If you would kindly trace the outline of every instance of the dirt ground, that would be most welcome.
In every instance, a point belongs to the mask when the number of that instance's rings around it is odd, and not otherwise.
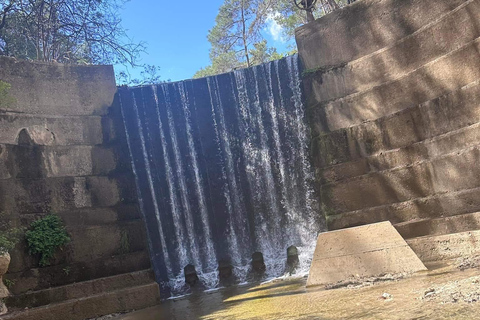
[[[227,288],[208,294],[203,293],[165,302],[156,307],[114,317],[118,320],[189,319],[216,320],[234,320],[253,319],[272,320],[282,319],[286,320],[295,319],[305,320],[322,319],[478,319],[480,312],[480,256],[454,261],[443,265],[429,266],[430,271],[416,274],[387,275],[363,279],[352,279],[323,288],[305,289],[305,279],[278,281],[255,286]]]

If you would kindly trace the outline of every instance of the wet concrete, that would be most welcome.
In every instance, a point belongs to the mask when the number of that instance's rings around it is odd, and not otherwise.
[[[459,281],[478,276],[480,272],[479,268],[461,271],[451,266],[444,266],[403,279],[355,288],[342,288],[330,290],[318,289],[305,289],[305,279],[290,280],[249,287],[239,287],[224,289],[211,293],[196,294],[177,300],[171,300],[156,307],[131,313],[117,318],[124,320],[193,319],[212,320],[229,320],[258,319],[267,320],[282,319],[286,320],[293,319],[307,320],[316,319],[471,319],[477,318],[480,311],[480,303],[468,303],[461,301],[454,303],[445,303],[439,300],[424,299],[425,293],[434,287],[451,286]],[[480,293],[480,285],[473,284],[473,289]],[[384,293],[392,296],[388,299],[381,298]]]

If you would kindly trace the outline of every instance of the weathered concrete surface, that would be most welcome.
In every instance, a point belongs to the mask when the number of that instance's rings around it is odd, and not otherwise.
[[[20,131],[25,128],[29,128],[35,126],[41,126],[50,130],[55,136],[54,145],[93,145],[102,144],[103,141],[102,116],[66,116],[44,115],[21,114],[13,113],[0,113],[0,143],[11,144],[17,144]]]
[[[343,97],[356,92],[360,92],[402,77],[435,59],[451,52],[480,36],[480,30],[476,23],[480,18],[480,2],[469,0],[453,10],[442,16],[413,33],[382,49],[352,61],[343,66],[336,67],[320,74],[321,78],[313,78],[312,86],[316,94],[326,100],[331,100]],[[307,51],[304,55],[313,55]],[[313,50],[317,50],[316,46]]]
[[[157,283],[153,282],[145,285],[130,287],[112,291],[84,297],[77,299],[73,299],[58,303],[35,308],[12,314],[3,317],[4,320],[61,320],[65,319],[80,320],[91,318],[113,313],[145,308],[155,305],[159,302],[159,288]]]
[[[407,36],[441,17],[465,2],[464,0],[406,0],[402,1],[392,0],[363,0],[353,4],[301,27],[296,30],[296,38],[300,56],[306,68],[311,69],[328,66],[335,66],[352,61],[386,47]]]
[[[44,115],[99,115],[106,114],[107,110],[112,104],[116,88],[113,70],[113,66],[87,66],[65,65],[50,63],[35,63],[2,57],[0,61],[0,80],[11,84],[11,94],[17,102],[12,105],[2,107],[3,111]]]
[[[80,299],[64,303],[61,309],[45,309],[61,313],[66,310],[79,315],[97,315],[100,309],[104,314],[153,304],[158,294],[158,286],[149,284],[154,280],[132,284],[130,273],[150,268],[144,224],[138,208],[134,181],[129,158],[120,111],[113,101],[116,90],[112,66],[71,66],[56,64],[32,63],[1,57],[0,62],[0,79],[11,84],[10,94],[15,103],[0,106],[0,209],[8,218],[12,226],[27,227],[35,220],[50,213],[60,215],[72,241],[56,253],[49,266],[38,268],[38,256],[29,255],[25,242],[21,241],[13,252],[9,272],[4,276],[15,284],[10,288],[14,295],[8,300],[13,306],[28,302],[26,291],[43,305],[60,302],[64,299]],[[104,286],[105,281],[101,280],[92,284],[96,290],[81,297],[72,293],[72,289],[58,287],[115,275],[122,275],[109,281],[119,286]],[[124,293],[136,292],[138,286],[146,286],[148,291],[122,306],[113,301]],[[44,294],[47,288],[64,294]],[[77,288],[88,288],[88,284],[73,286]],[[36,315],[38,311],[31,311],[24,316]],[[106,306],[96,305],[105,298]],[[89,295],[97,295],[97,299],[85,298]],[[104,289],[110,291],[101,296]],[[126,288],[130,282],[132,288]]]
[[[114,149],[100,146],[85,146],[81,145],[71,146],[47,146],[35,147],[29,146],[7,145],[0,144],[0,163],[0,179],[21,178],[73,177],[88,176],[107,175],[112,172],[117,168],[117,159]],[[25,162],[32,157],[36,160],[32,163],[27,176],[25,170]],[[33,167],[36,167],[36,176],[31,175],[34,171]]]
[[[477,231],[471,231],[445,235],[437,236],[428,236],[411,239],[407,241],[411,248],[412,248],[422,261],[426,262],[439,261],[443,261],[463,257],[476,256],[480,254],[480,231],[476,230]]]
[[[367,121],[375,120],[402,110],[425,102],[460,88],[480,78],[480,38],[458,49],[447,54],[396,80],[390,81],[366,90],[343,97],[328,103],[324,106],[329,129],[335,130],[360,124]],[[318,101],[325,99],[314,90],[309,95]]]
[[[311,157],[316,173],[316,182],[320,202],[330,230],[356,226],[388,220],[396,224],[403,224],[402,233],[409,236],[477,229],[476,223],[472,220],[468,229],[462,222],[458,229],[445,227],[451,221],[467,221],[470,214],[480,211],[480,183],[478,170],[480,133],[480,63],[480,28],[477,23],[480,16],[480,0],[452,1],[446,0],[436,1],[362,0],[299,28],[296,35],[300,56],[306,68],[304,83],[307,102],[309,123],[312,130]]]
[[[387,273],[402,273],[426,270],[423,264],[396,230],[389,221],[375,224],[324,233],[319,235],[307,283],[307,287],[334,283],[355,276],[363,277],[376,276]]]
[[[332,230],[389,220],[393,223],[399,223],[413,221],[420,219],[433,219],[437,218],[441,219],[452,216],[465,214],[480,211],[480,188],[476,188],[453,192],[445,193],[407,201],[355,211],[327,216],[327,223]]]
[[[395,227],[402,236],[403,238],[408,239],[430,235],[443,235],[463,232],[468,231],[472,231],[480,229],[480,212],[457,215],[450,217],[445,217],[434,219],[424,219],[396,224]]]
[[[26,293],[13,299],[8,299],[7,303],[11,310],[20,310],[26,308],[33,308],[48,304],[60,302],[72,299],[77,299],[129,287],[145,285],[153,282],[154,276],[151,270],[140,271],[124,274],[88,281],[57,287],[36,291]]]
[[[54,261],[51,266],[40,268],[30,268],[25,271],[7,274],[6,278],[15,281],[15,285],[11,288],[12,293],[16,295],[20,295],[18,299],[22,299],[22,294],[29,292],[40,291],[47,288],[62,286],[116,275],[134,272],[150,268],[150,262],[148,252],[140,251],[114,255],[107,258],[103,257],[96,260],[77,262],[71,262],[66,259],[67,253],[57,254]],[[17,298],[14,295],[11,301]],[[68,268],[68,274],[64,271]],[[34,262],[31,258],[30,263]],[[20,265],[19,269],[23,269]]]

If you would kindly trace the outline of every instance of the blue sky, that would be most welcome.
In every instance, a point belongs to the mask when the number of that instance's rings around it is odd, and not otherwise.
[[[175,1],[143,0],[133,0],[126,3],[125,7],[121,14],[123,26],[128,30],[128,34],[136,41],[144,41],[147,45],[147,53],[141,55],[141,63],[156,65],[161,68],[160,73],[162,80],[168,80],[177,81],[191,78],[196,71],[209,64],[209,51],[210,45],[206,38],[209,30],[214,26],[215,18],[223,0],[215,0],[197,1],[193,0]],[[280,28],[271,23],[264,31],[270,46],[276,46],[279,52],[286,51],[286,45],[279,36]],[[132,77],[138,76],[139,70],[130,70]],[[116,66],[116,70],[121,69]]]

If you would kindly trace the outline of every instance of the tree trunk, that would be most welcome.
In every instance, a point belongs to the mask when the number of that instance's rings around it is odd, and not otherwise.
[[[250,67],[250,61],[249,57],[247,41],[246,28],[246,23],[244,13],[244,1],[242,0],[241,16],[242,20],[242,35],[244,48],[245,58],[246,56],[247,67]]]
[[[311,9],[307,9],[309,10],[306,10],[307,20],[307,22],[311,22],[315,21],[315,18]]]

